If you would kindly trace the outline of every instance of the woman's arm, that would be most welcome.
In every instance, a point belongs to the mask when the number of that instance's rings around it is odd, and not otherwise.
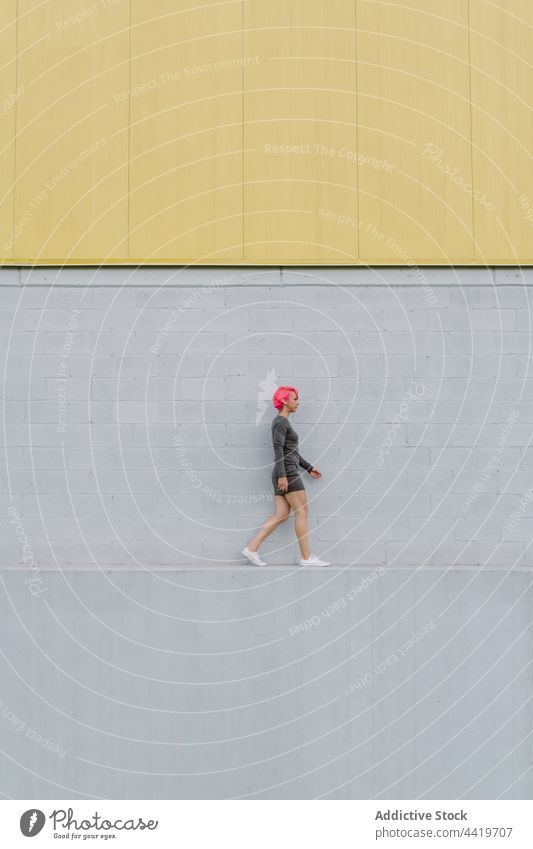
[[[285,477],[286,473],[284,461],[284,448],[287,430],[284,422],[278,421],[274,426],[272,435],[275,459],[275,468],[277,477]]]
[[[299,465],[304,468],[307,472],[311,472],[312,468],[313,468],[312,464],[311,464],[300,455],[299,456]]]

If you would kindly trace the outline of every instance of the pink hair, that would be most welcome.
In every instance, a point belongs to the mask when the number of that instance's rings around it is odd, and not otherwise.
[[[293,391],[298,399],[298,392],[294,387],[290,386],[280,386],[276,391],[273,396],[273,403],[275,408],[279,410],[283,409],[283,401],[288,401]]]

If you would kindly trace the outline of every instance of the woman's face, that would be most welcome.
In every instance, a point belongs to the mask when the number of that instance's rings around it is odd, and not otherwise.
[[[297,409],[299,405],[299,401],[295,393],[291,392],[289,398],[287,402],[287,407],[288,411],[292,413]]]

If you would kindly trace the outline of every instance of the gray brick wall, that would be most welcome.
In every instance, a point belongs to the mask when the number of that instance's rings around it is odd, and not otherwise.
[[[529,377],[532,271],[509,268],[236,269],[20,269],[0,271],[0,321],[4,404],[1,465],[0,564],[15,565],[28,555],[41,565],[182,564],[236,564],[242,546],[272,509],[270,428],[273,388],[286,382],[299,388],[301,405],[292,422],[300,437],[301,453],[323,472],[322,481],[307,480],[312,550],[339,564],[508,566],[532,564],[533,517],[533,383]],[[296,552],[291,519],[266,542],[261,552],[271,564],[292,563]]]

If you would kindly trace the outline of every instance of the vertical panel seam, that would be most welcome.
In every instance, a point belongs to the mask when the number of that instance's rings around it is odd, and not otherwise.
[[[467,0],[466,9],[467,16],[468,62],[469,103],[470,131],[470,151],[471,173],[471,183],[474,187],[473,143],[472,103],[471,67],[470,29],[470,0]],[[477,255],[476,246],[475,214],[474,201],[474,194],[472,191],[471,196],[472,243],[472,259],[475,259]]]
[[[127,258],[131,260],[130,231],[130,207],[131,203],[130,184],[131,160],[131,77],[132,55],[132,4],[135,0],[130,0],[129,5],[129,46],[128,69],[128,153],[127,176]]]
[[[356,199],[356,215],[357,229],[355,233],[355,237],[358,249],[353,251],[357,261],[360,261],[360,240],[359,235],[360,229],[359,216],[360,212],[359,197],[359,144],[358,131],[359,115],[358,92],[358,75],[357,71],[358,67],[357,32],[357,0],[354,0],[354,37],[355,67],[355,105],[356,111],[355,122],[356,144],[356,187],[355,191]]]
[[[14,133],[13,144],[14,148],[13,155],[13,177],[12,190],[13,194],[12,203],[12,234],[11,259],[15,259],[15,252],[14,248],[15,240],[16,191],[16,166],[17,160],[16,156],[17,148],[18,106],[19,98],[17,97],[15,102],[14,125]],[[19,29],[18,25],[19,19],[19,0],[16,0],[15,15],[15,92],[18,92],[18,78],[19,46]]]
[[[245,202],[244,179],[244,152],[245,130],[245,107],[244,86],[245,74],[244,65],[245,61],[244,56],[244,0],[241,0],[241,259],[244,260],[245,254]]]

